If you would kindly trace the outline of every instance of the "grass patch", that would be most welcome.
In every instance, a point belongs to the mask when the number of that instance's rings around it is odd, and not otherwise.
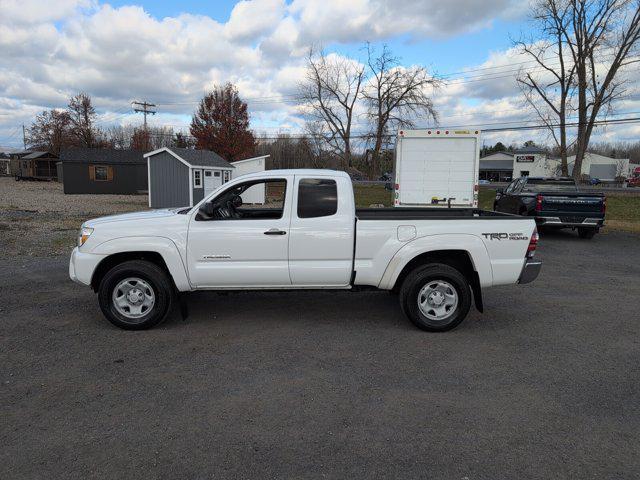
[[[606,193],[607,207],[605,219],[605,229],[619,230],[640,233],[640,196],[620,195]],[[488,188],[481,188],[479,196],[479,205],[481,209],[493,210],[493,202],[495,198],[495,190]]]
[[[487,210],[493,210],[493,205],[495,198],[495,189],[483,188],[482,187],[479,189],[479,193],[478,204],[480,209]]]
[[[354,190],[355,200],[357,208],[366,208],[372,205],[382,204],[386,207],[392,207],[392,193],[390,190],[386,190],[383,185],[374,184],[370,185],[354,184]]]

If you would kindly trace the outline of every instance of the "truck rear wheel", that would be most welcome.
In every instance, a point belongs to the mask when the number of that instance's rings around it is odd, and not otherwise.
[[[400,293],[400,299],[401,307],[406,316],[419,328],[427,331],[438,332],[451,330],[461,323],[468,314],[471,303],[471,291],[469,283],[465,277],[456,269],[444,264],[431,264],[417,269],[410,273],[404,281]]]
[[[141,260],[132,260],[117,265],[107,272],[100,283],[98,290],[98,295],[100,307],[106,318],[113,324],[121,328],[129,330],[139,330],[151,328],[164,320],[170,309],[174,292],[172,283],[165,271],[153,263]]]

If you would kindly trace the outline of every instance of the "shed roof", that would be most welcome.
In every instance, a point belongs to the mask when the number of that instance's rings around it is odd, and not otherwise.
[[[37,159],[43,157],[49,157],[58,158],[57,155],[49,153],[50,152],[44,151],[33,151],[21,157],[23,159]]]
[[[480,159],[483,160],[504,160],[513,161],[513,155],[515,155],[511,152],[505,151],[498,151],[500,152],[495,152],[481,157]]]
[[[513,171],[513,159],[503,160],[493,159],[495,160],[487,159],[480,159],[479,170],[504,170]]]
[[[102,149],[92,148],[72,148],[61,151],[60,159],[65,163],[93,163],[116,164],[145,164],[145,160],[141,151],[131,150]]]
[[[144,154],[145,158],[150,157],[163,152],[168,152],[179,158],[191,166],[215,167],[226,168],[234,168],[230,163],[214,152],[209,150],[200,150],[170,147],[166,147]]]

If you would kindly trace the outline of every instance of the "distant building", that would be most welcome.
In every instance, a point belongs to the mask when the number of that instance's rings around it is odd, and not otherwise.
[[[5,154],[4,152],[0,152],[0,176],[7,176],[11,175],[10,163],[10,159],[9,155]]]
[[[73,148],[62,151],[60,156],[64,189],[64,193],[69,194],[129,194],[144,193],[148,190],[146,161],[141,151],[127,150],[83,148]]]
[[[499,152],[488,155],[480,159],[479,179],[495,182],[504,182],[522,176],[559,176],[561,172],[561,162],[559,158],[549,158],[543,149],[536,147],[527,147],[513,152]],[[619,177],[624,177],[629,175],[630,168],[629,159],[618,159],[607,157],[593,153],[587,153],[582,164],[582,174],[590,178],[597,178],[604,181],[613,181]],[[568,157],[568,165],[569,175],[573,175],[573,167],[576,155]]]
[[[593,153],[587,152],[583,160],[581,170],[581,174],[592,178],[596,178],[605,181],[613,181],[617,178],[622,177],[626,178],[629,174],[629,159],[617,159]],[[575,159],[574,155],[567,158],[569,174],[573,175]]]
[[[498,152],[480,158],[479,179],[497,182],[504,182],[522,176],[553,176],[557,174],[557,168],[558,164],[557,160],[549,159],[545,151],[538,147],[527,147],[511,152]]]
[[[514,152],[513,161],[513,178],[524,176],[554,176],[558,174],[557,170],[558,164],[557,160],[548,158],[545,150],[535,146],[520,148]]]
[[[57,179],[57,174],[56,163],[58,160],[58,156],[52,153],[45,151],[32,151],[15,152],[10,154],[10,174],[15,176],[19,179],[52,180]]]
[[[507,152],[497,152],[481,158],[479,166],[479,179],[494,182],[507,182],[511,181],[513,174],[513,153]]]

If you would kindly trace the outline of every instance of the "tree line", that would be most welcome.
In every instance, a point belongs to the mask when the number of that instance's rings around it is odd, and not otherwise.
[[[236,88],[230,84],[215,88],[202,99],[199,106],[193,116],[189,135],[166,126],[150,126],[146,127],[129,125],[112,126],[103,128],[99,124],[97,114],[90,95],[82,92],[70,98],[66,109],[50,109],[38,114],[25,133],[25,143],[29,148],[46,150],[58,155],[63,149],[77,147],[126,149],[149,151],[163,147],[194,148],[213,150],[230,161],[242,159],[254,152],[256,144],[255,138],[249,127],[247,104],[240,99]]]

